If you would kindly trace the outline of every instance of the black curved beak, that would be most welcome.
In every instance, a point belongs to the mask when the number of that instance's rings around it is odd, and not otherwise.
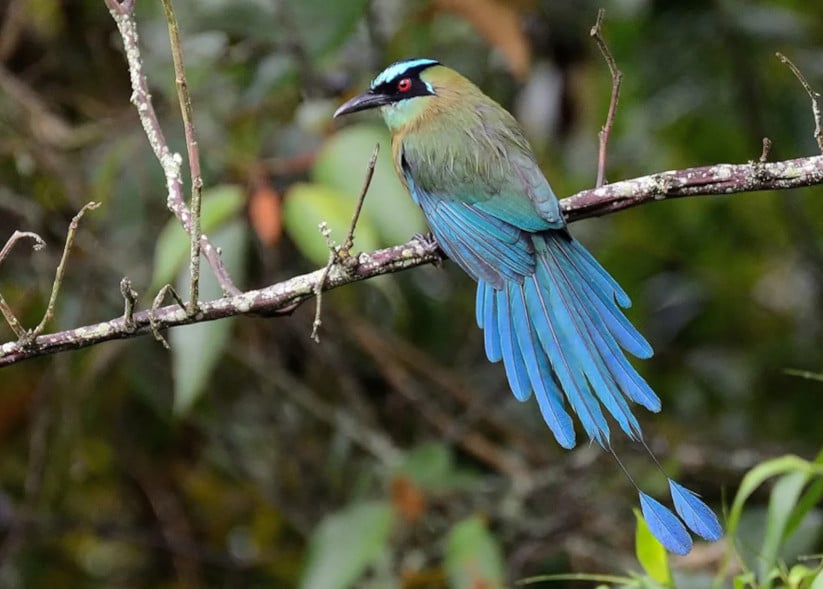
[[[381,94],[377,94],[370,90],[354,97],[343,104],[334,113],[333,118],[340,116],[378,107],[386,105],[390,103],[390,99],[386,96]]]

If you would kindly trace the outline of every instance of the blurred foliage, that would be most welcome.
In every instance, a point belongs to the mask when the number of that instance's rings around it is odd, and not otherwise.
[[[248,317],[173,331],[171,355],[147,336],[0,369],[0,587],[496,587],[532,577],[531,586],[706,586],[822,588],[819,559],[801,557],[823,552],[820,462],[807,461],[821,448],[820,374],[823,355],[823,187],[808,190],[677,200],[576,224],[572,229],[635,298],[631,315],[658,352],[640,368],[664,400],[663,414],[642,420],[651,446],[669,458],[664,466],[716,506],[726,505],[729,538],[716,545],[699,544],[688,558],[670,559],[640,527],[634,547],[633,491],[608,458],[586,444],[568,454],[556,447],[532,403],[519,404],[509,395],[501,367],[487,364],[473,314],[473,284],[448,263],[345,288],[325,296],[321,346],[310,341],[313,304],[279,318]],[[599,3],[540,0],[175,0],[199,140],[206,191],[204,225],[244,289],[262,286],[318,267],[329,251],[317,224],[326,220],[336,241],[343,240],[374,144],[383,146],[356,239],[359,250],[396,244],[425,226],[394,177],[387,134],[371,112],[339,125],[330,119],[335,107],[395,58],[433,56],[469,76],[522,120],[545,172],[560,195],[592,186],[598,140],[612,81],[589,35]],[[134,114],[120,40],[102,0],[4,0],[0,5],[0,241],[17,229],[37,231],[49,244],[43,253],[19,245],[0,268],[0,292],[27,326],[40,320],[69,220],[87,200],[100,200],[104,206],[82,220],[52,329],[75,327],[122,314],[119,280],[127,274],[147,307],[163,282],[186,288],[186,237],[165,207],[165,182]],[[606,1],[605,36],[625,76],[609,157],[610,180],[715,162],[757,159],[764,135],[774,141],[772,160],[816,153],[808,97],[773,53],[784,52],[823,91],[823,4],[793,0]],[[185,154],[166,27],[159,1],[137,0],[145,72],[172,149]],[[630,471],[648,488],[665,494],[665,482],[641,454],[615,439]],[[0,325],[0,342],[14,337]]]

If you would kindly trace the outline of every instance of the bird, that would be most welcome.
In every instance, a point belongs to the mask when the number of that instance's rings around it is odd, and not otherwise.
[[[415,58],[394,62],[376,76],[367,90],[338,107],[333,117],[378,108],[391,135],[393,165],[401,181],[422,212],[440,249],[476,282],[476,322],[482,330],[486,355],[491,362],[502,361],[509,386],[516,399],[523,402],[534,396],[543,419],[561,448],[572,449],[576,444],[574,413],[588,438],[612,454],[637,491],[642,515],[653,535],[673,554],[687,554],[694,544],[689,531],[706,540],[717,541],[724,532],[713,510],[695,493],[666,475],[674,511],[642,490],[631,477],[611,445],[611,420],[628,438],[643,445],[662,472],[662,467],[643,440],[642,429],[631,407],[635,404],[658,413],[662,402],[628,360],[626,353],[643,360],[652,356],[652,348],[620,310],[631,305],[630,297],[569,231],[558,200],[538,164],[522,127],[513,116],[464,76],[433,59]]]

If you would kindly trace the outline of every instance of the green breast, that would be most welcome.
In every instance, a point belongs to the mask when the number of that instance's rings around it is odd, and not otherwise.
[[[399,146],[408,168],[407,172],[416,188],[444,199],[468,202],[489,213],[528,231],[537,231],[564,226],[564,222],[555,196],[537,164],[519,125],[508,113],[489,99],[458,115],[451,114],[428,117],[399,137]]]

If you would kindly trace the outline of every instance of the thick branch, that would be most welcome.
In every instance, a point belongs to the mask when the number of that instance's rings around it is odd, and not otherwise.
[[[130,327],[122,316],[109,321],[39,337],[27,345],[15,342],[0,345],[0,366],[16,363],[24,359],[66,350],[83,348],[102,342],[150,332],[153,324],[159,329],[219,319],[230,316],[253,313],[260,314],[269,314],[305,301],[315,296],[315,289],[325,270],[321,269],[259,290],[253,290],[234,296],[202,303],[199,311],[193,316],[188,315],[184,307],[177,304],[160,307],[153,313],[149,310],[133,313]],[[325,290],[380,275],[394,272],[441,260],[440,255],[427,250],[426,245],[413,241],[406,244],[359,255],[357,266],[351,269],[338,265],[332,266],[325,281]]]
[[[751,162],[744,164],[718,164],[710,166],[663,172],[606,185],[599,188],[583,191],[561,201],[561,205],[569,221],[608,214],[652,201],[689,196],[722,195],[768,190],[778,190],[823,184],[823,155],[771,163]]]
[[[563,200],[561,204],[569,222],[607,214],[657,200],[702,195],[726,195],[745,192],[794,188],[823,184],[823,155],[773,163],[753,162],[738,165],[724,164],[660,173],[606,185],[596,189],[583,191]],[[246,314],[269,314],[297,305],[313,297],[324,273],[322,269],[262,289],[204,303],[198,313],[191,317],[178,304],[158,308],[153,316],[159,329]],[[25,359],[66,350],[84,348],[101,342],[148,333],[151,329],[150,310],[132,314],[130,322],[121,317],[104,322],[57,333],[40,336],[28,343],[12,342],[0,345],[0,366],[13,364]],[[440,261],[441,257],[425,243],[415,239],[406,244],[362,254],[350,268],[340,264],[332,266],[325,281],[324,290],[386,274]]]

